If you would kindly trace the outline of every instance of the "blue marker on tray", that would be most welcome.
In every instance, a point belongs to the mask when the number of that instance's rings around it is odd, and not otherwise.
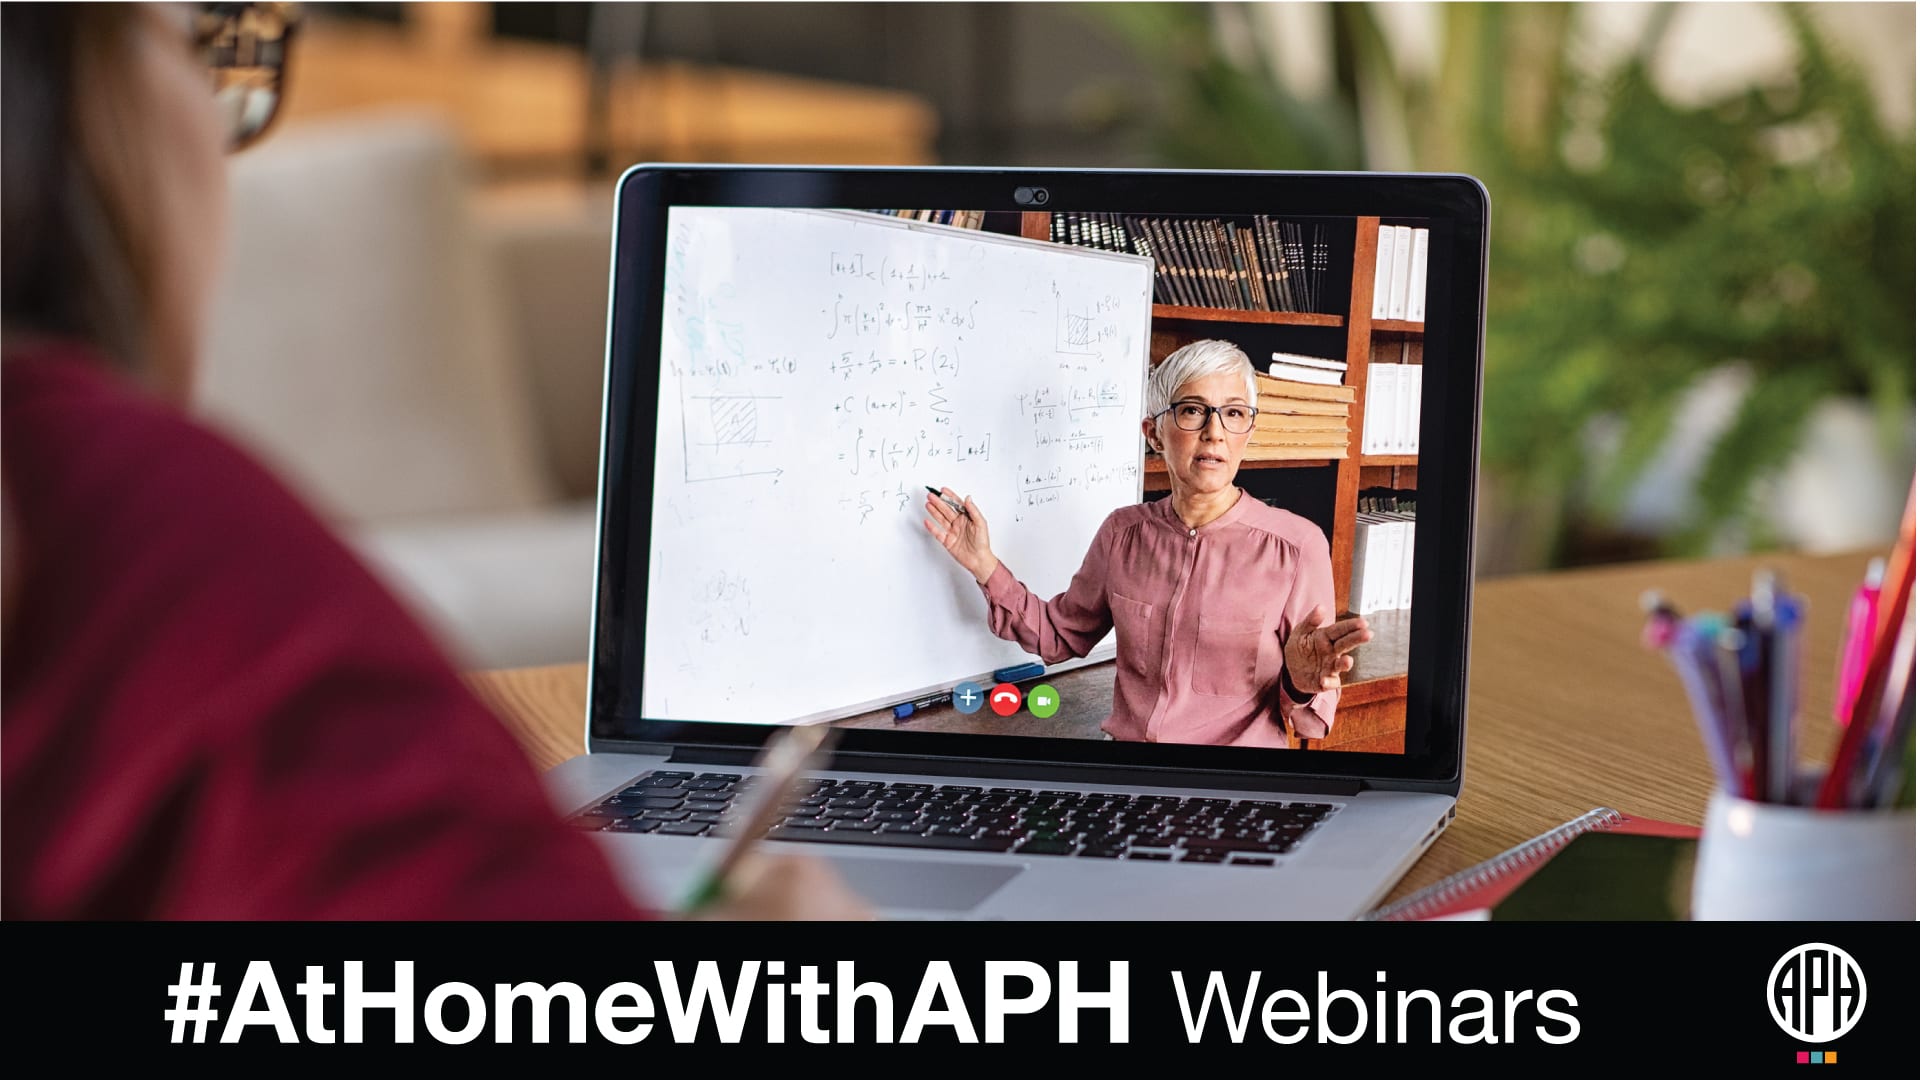
[[[893,707],[892,712],[896,723],[911,716],[915,711],[945,703],[951,699],[951,692],[944,692],[914,701],[901,703]]]
[[[1017,682],[1027,679],[1040,677],[1046,673],[1044,664],[1031,662],[995,670],[993,676],[996,682]]]

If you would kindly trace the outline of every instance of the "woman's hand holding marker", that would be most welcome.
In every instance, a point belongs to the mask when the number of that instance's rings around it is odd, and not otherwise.
[[[952,558],[984,585],[1000,564],[991,550],[987,523],[983,514],[970,498],[962,499],[950,489],[944,487],[935,494],[930,487],[923,525],[942,545]]]

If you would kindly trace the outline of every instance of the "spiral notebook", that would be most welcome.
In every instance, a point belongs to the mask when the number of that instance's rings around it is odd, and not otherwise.
[[[1408,921],[1451,917],[1493,908],[1551,860],[1553,856],[1580,835],[1598,831],[1629,835],[1692,839],[1700,836],[1698,827],[1627,815],[1605,807],[1594,809],[1558,827],[1391,904],[1380,907],[1362,918],[1367,921]]]

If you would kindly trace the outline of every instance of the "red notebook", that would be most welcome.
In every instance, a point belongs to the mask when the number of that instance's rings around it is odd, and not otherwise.
[[[1608,808],[1597,808],[1558,827],[1391,904],[1378,908],[1363,918],[1369,921],[1406,921],[1449,917],[1492,907],[1504,899],[1575,837],[1591,831],[1609,831],[1623,834],[1693,839],[1701,834],[1698,827],[1627,815]]]

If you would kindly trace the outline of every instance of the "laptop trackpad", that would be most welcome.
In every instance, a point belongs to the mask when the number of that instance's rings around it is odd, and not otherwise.
[[[1025,869],[1019,866],[1008,867],[934,861],[867,859],[833,856],[829,860],[848,885],[876,908],[964,912],[977,906]]]

